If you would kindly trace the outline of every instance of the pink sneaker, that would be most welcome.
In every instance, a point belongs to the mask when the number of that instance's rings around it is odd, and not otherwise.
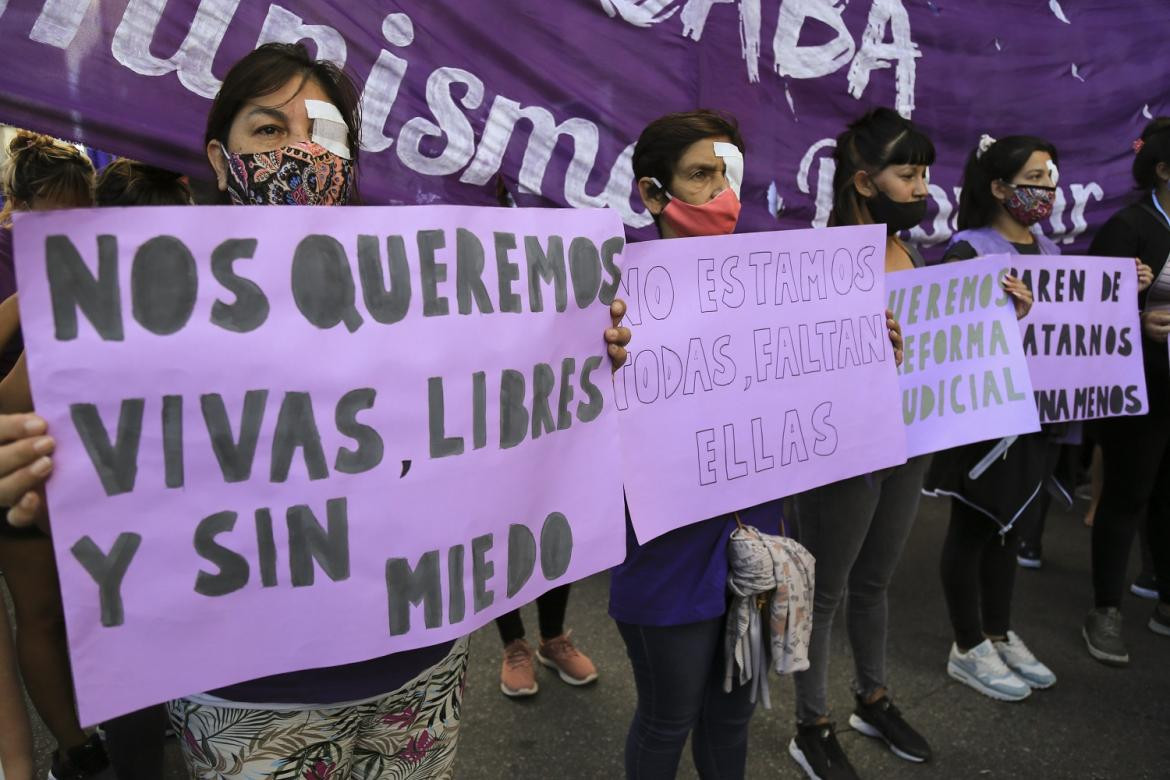
[[[505,646],[500,678],[500,687],[503,694],[512,698],[534,696],[538,691],[538,685],[535,678],[535,668],[533,662],[533,651],[524,639],[516,639]]]
[[[565,683],[576,686],[581,686],[595,681],[598,677],[597,671],[591,660],[577,649],[572,642],[571,631],[549,640],[542,640],[536,655],[537,659],[542,665],[556,670]]]

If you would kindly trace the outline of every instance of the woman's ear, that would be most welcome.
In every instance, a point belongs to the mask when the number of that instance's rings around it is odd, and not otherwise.
[[[996,180],[991,183],[990,188],[992,196],[998,201],[1002,203],[1010,199],[1012,195],[1012,191],[1011,186],[1000,180]]]
[[[654,216],[660,215],[667,203],[667,199],[662,188],[650,177],[643,177],[638,180],[638,188],[641,199],[648,211]]]
[[[226,191],[227,187],[228,175],[227,161],[224,149],[221,143],[217,140],[212,140],[207,144],[206,152],[209,162],[215,172],[216,176],[217,186],[220,191]]]
[[[863,198],[870,198],[876,196],[877,190],[868,172],[858,170],[854,175],[852,179],[854,187]]]
[[[1170,182],[1170,165],[1164,162],[1158,162],[1155,168],[1155,172],[1159,180],[1163,182],[1163,183]]]

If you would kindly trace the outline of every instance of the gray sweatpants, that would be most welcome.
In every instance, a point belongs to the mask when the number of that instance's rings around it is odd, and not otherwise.
[[[846,625],[855,663],[855,692],[865,697],[886,685],[887,589],[916,516],[929,456],[921,456],[897,467],[833,483],[796,496],[797,538],[816,558],[815,575],[814,619],[809,652],[810,669],[795,675],[797,722],[810,723],[828,715],[827,690],[830,639],[834,617],[843,596],[847,593]]]

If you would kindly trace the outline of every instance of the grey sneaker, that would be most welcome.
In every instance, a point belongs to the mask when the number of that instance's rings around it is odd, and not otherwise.
[[[1122,624],[1122,616],[1120,610],[1115,607],[1095,608],[1088,613],[1085,619],[1082,632],[1089,654],[1094,658],[1108,665],[1127,666],[1129,662],[1129,655],[1121,634]]]
[[[965,653],[958,650],[957,645],[952,645],[947,670],[950,676],[989,697],[1001,701],[1019,701],[1028,697],[1031,692],[1030,686],[1006,665],[989,639],[984,641]]]
[[[1148,625],[1149,629],[1157,634],[1170,637],[1170,617],[1163,610],[1159,603],[1155,608],[1149,620]]]
[[[1046,666],[1039,662],[1024,643],[1014,631],[1007,631],[1007,641],[992,643],[1006,665],[1033,689],[1046,689],[1052,687],[1056,682],[1056,675]]]

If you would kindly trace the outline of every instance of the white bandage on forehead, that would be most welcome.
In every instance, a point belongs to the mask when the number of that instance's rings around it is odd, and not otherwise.
[[[1054,161],[1050,159],[1047,162],[1047,168],[1054,186],[1058,184],[1059,180],[1059,171]]]
[[[744,168],[744,159],[740,149],[733,144],[725,142],[714,142],[714,153],[723,160],[726,168],[726,180],[738,199],[740,197]]]
[[[331,103],[306,98],[305,103],[307,114],[311,122],[311,140],[346,160],[352,159],[348,141],[348,126],[339,110]]]

